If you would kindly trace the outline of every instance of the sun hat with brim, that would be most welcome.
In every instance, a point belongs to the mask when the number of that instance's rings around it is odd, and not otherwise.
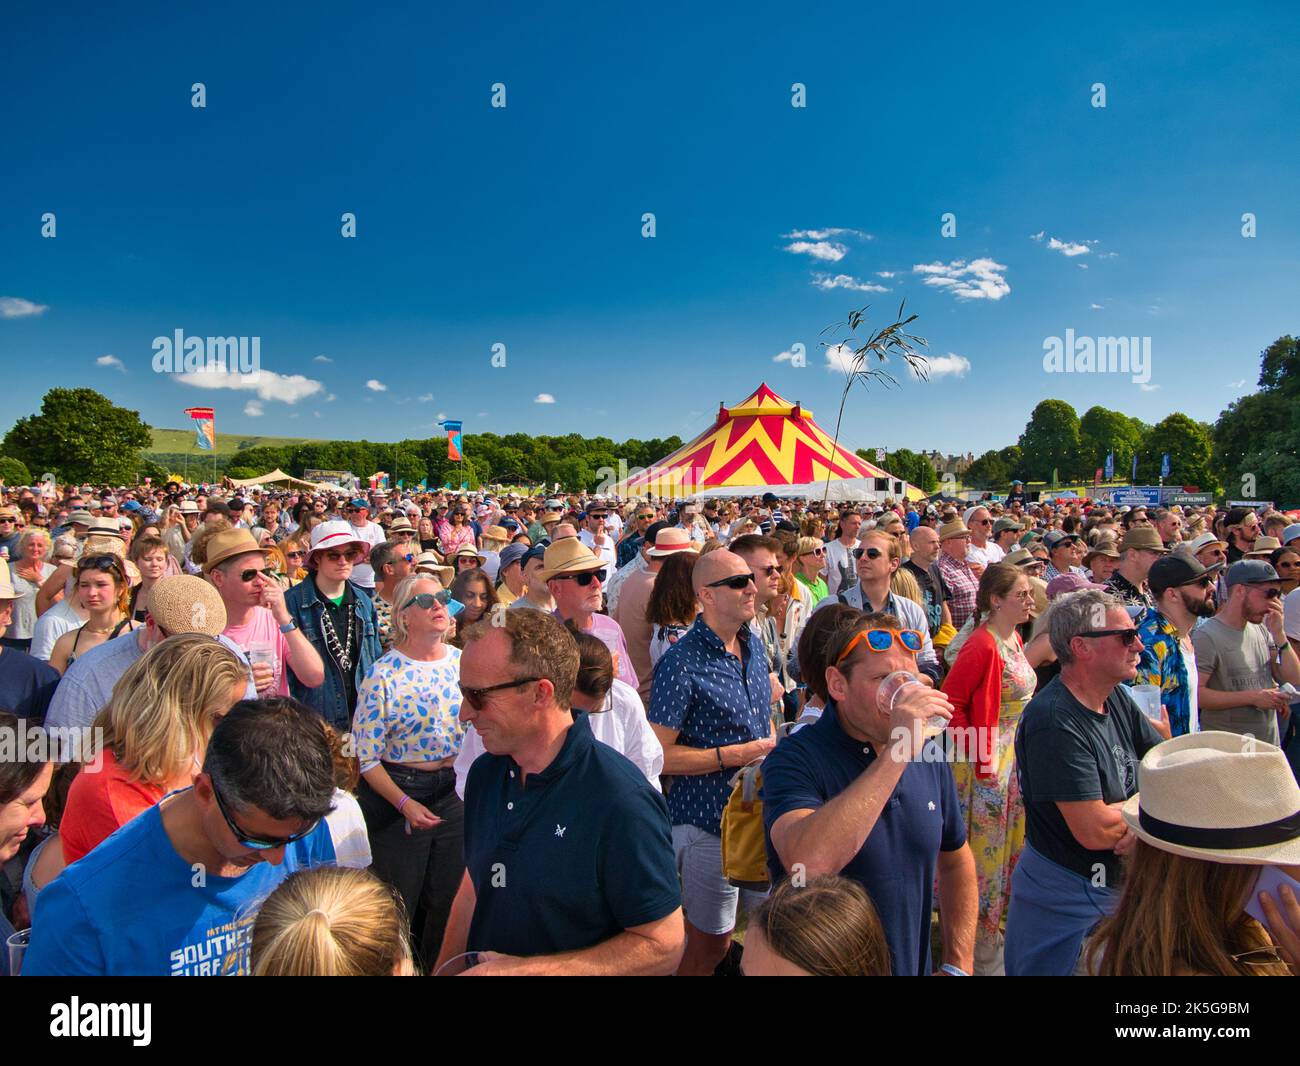
[[[249,530],[242,528],[231,528],[213,535],[207,544],[207,559],[201,568],[206,575],[222,562],[243,554],[259,553],[264,555],[272,549],[259,547]]]
[[[211,583],[192,575],[170,575],[159,579],[149,592],[148,614],[166,634],[199,633],[215,638],[226,628],[227,613],[220,595]]]
[[[416,532],[415,528],[407,518],[403,517],[399,517],[388,526],[388,533]]]
[[[449,587],[455,576],[454,571],[452,567],[439,564],[430,560],[421,562],[417,559],[415,574],[435,577],[445,587]]]
[[[486,562],[487,557],[468,545],[461,548],[451,556],[452,561],[462,558],[475,558],[480,566]]]
[[[353,546],[360,550],[362,559],[369,555],[371,544],[357,535],[356,527],[346,520],[334,520],[322,523],[314,528],[311,533],[311,545],[305,560],[308,564],[318,551],[340,550]]]
[[[1030,530],[1022,535],[1018,542],[1020,547],[1028,548],[1029,546],[1042,541],[1042,534],[1034,530]]]
[[[606,563],[577,538],[567,537],[552,544],[545,550],[544,567],[539,575],[541,580],[548,581],[557,575],[590,571],[604,571]]]
[[[1276,550],[1282,547],[1281,541],[1275,537],[1261,536],[1256,539],[1253,550],[1244,554],[1244,558],[1268,558]]]
[[[1085,554],[1083,562],[1085,566],[1089,564],[1092,559],[1099,556],[1117,560],[1120,558],[1120,554],[1113,545],[1113,542],[1108,541],[1092,548]]]
[[[1237,865],[1300,865],[1300,790],[1284,753],[1276,746],[1228,732],[1208,731],[1175,737],[1148,750],[1138,768],[1139,792],[1123,803],[1122,817],[1137,836],[1151,847],[1184,857]]]
[[[1041,562],[1026,548],[1016,548],[1004,556],[1002,562],[1009,565],[1020,566]]]
[[[1198,536],[1192,540],[1180,545],[1177,550],[1185,551],[1194,554],[1210,546],[1216,546],[1225,550],[1230,546],[1225,542],[1219,539],[1215,534],[1208,532]]]
[[[662,558],[683,551],[689,551],[694,552],[698,550],[687,531],[679,527],[664,527],[657,532],[652,547],[647,550],[646,554],[653,558]]]
[[[952,538],[966,536],[970,536],[970,531],[961,519],[954,519],[941,526],[938,532],[938,536],[941,541]]]
[[[493,525],[484,530],[482,534],[482,539],[503,542],[508,542],[510,538],[510,534],[503,526],[497,525]]]
[[[13,586],[9,566],[0,566],[0,601],[12,601],[21,598],[25,594],[17,592]]]
[[[1120,552],[1132,549],[1152,551],[1163,554],[1169,551],[1164,544],[1155,528],[1150,526],[1134,526],[1126,532],[1119,544]]]
[[[185,500],[179,505],[181,514],[197,514],[201,513],[196,502],[189,500]]]
[[[543,526],[548,526],[561,521],[562,517],[561,513],[556,511],[547,511],[539,520]]]
[[[529,546],[521,544],[509,544],[499,552],[499,573],[514,563],[520,563],[529,550]]]
[[[122,527],[118,519],[110,518],[92,518],[88,523],[88,537],[111,537],[122,539]]]

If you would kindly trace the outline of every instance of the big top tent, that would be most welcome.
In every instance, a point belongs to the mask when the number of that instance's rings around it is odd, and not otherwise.
[[[611,490],[621,496],[694,497],[772,492],[780,496],[819,497],[826,492],[828,476],[830,499],[879,500],[902,497],[907,484],[833,441],[814,420],[811,411],[784,399],[764,383],[732,408],[721,404],[714,423],[700,435],[648,468],[633,474]]]

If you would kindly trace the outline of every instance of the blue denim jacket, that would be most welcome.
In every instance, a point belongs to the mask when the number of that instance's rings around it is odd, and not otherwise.
[[[290,670],[290,694],[321,715],[330,726],[343,733],[350,732],[354,707],[347,705],[346,690],[341,673],[326,649],[321,623],[324,606],[312,578],[308,577],[285,593],[285,603],[298,627],[321,655],[325,668],[325,679],[320,686],[313,688],[305,687]],[[354,667],[354,682],[358,689],[375,661],[381,654],[375,608],[368,594],[358,586],[350,582],[354,598],[354,609],[359,637],[359,649]]]

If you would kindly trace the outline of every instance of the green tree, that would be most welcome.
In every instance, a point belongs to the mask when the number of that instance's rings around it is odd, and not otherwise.
[[[1134,452],[1142,447],[1145,426],[1140,421],[1121,412],[1094,405],[1080,419],[1080,458],[1082,465],[1081,474],[1086,479],[1099,467],[1104,468],[1107,454],[1114,449],[1114,471],[1117,478],[1126,477],[1131,468],[1131,462]]]
[[[989,450],[975,459],[962,476],[962,481],[967,487],[998,491],[1003,490],[1009,483],[1012,476],[1011,470],[999,450]]]
[[[140,419],[138,412],[118,407],[101,394],[90,388],[54,388],[45,394],[40,413],[19,419],[6,436],[0,450],[24,462],[28,467],[55,473],[61,481],[123,484],[133,479],[139,466],[139,453],[151,445],[150,427]]]
[[[1261,355],[1260,391],[1242,398],[1223,411],[1212,429],[1214,470],[1233,499],[1253,487],[1257,499],[1271,499],[1285,508],[1300,502],[1300,470],[1295,460],[1300,451],[1300,417],[1296,416],[1300,399],[1300,340],[1287,334],[1272,343]]]
[[[29,469],[22,461],[6,456],[0,456],[0,482],[8,486],[27,486],[33,483]]]
[[[1049,482],[1055,469],[1063,480],[1080,476],[1083,465],[1080,461],[1079,419],[1073,407],[1064,400],[1050,399],[1040,402],[1034,409],[1019,442],[1029,479]]]
[[[1216,491],[1218,486],[1212,470],[1212,440],[1205,426],[1181,413],[1173,413],[1151,428],[1144,439],[1138,466],[1139,483],[1156,484],[1159,478],[1163,453],[1168,453],[1170,458],[1170,473],[1165,483],[1195,485],[1202,491]]]

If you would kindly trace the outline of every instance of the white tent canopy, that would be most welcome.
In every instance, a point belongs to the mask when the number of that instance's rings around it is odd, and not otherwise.
[[[320,484],[291,476],[277,468],[271,472],[254,478],[244,479],[229,479],[236,488],[245,488],[270,484],[289,484],[290,486],[315,490],[326,489],[331,489],[335,487]]]

